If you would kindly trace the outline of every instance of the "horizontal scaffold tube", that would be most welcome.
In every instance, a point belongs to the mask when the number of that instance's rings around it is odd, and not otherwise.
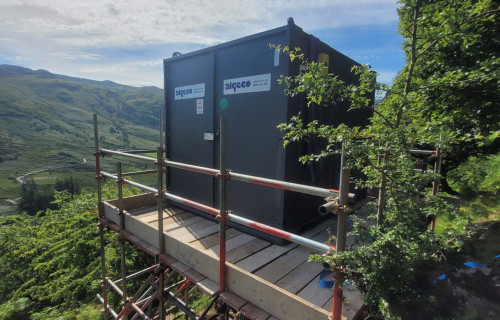
[[[323,197],[329,197],[331,196],[338,197],[339,191],[335,189],[328,189],[310,186],[276,180],[258,177],[242,174],[232,172],[228,172],[229,179],[242,181],[255,184],[287,190],[308,194]]]
[[[136,277],[149,272],[151,272],[158,266],[157,264],[150,267],[137,272],[129,275],[126,278],[126,280],[129,280]],[[122,281],[123,279],[121,278],[112,282],[114,282],[116,284]]]
[[[143,185],[126,179],[123,179],[123,182],[130,185],[140,188],[140,189],[145,191],[150,192],[157,194],[158,192],[158,190],[154,188]],[[113,179],[118,180],[118,177],[115,175],[110,174],[105,172],[101,172],[102,176]]]
[[[412,152],[410,153],[425,154],[434,154],[438,151],[434,150],[421,150],[413,149],[408,151]]]
[[[227,215],[229,220],[249,227],[283,239],[291,241],[319,251],[322,253],[335,253],[337,249],[333,246],[331,246],[290,233],[273,227],[250,220],[231,213]],[[208,213],[218,217],[220,212],[218,209],[207,206],[181,197],[166,193],[165,196],[168,199]]]
[[[241,174],[233,172],[228,172],[225,178],[271,187],[303,193],[323,197],[329,197],[331,196],[338,197],[339,191],[335,189],[328,189],[304,185],[282,181]],[[163,160],[167,166],[205,174],[216,176],[222,175],[219,170],[210,168],[175,162],[168,160]],[[350,194],[350,197],[354,197],[354,194]]]
[[[296,243],[300,244],[305,246],[319,251],[323,253],[336,253],[336,247],[332,245],[329,245],[322,243],[288,232],[257,222],[248,219],[229,213],[228,216],[230,221],[232,221],[242,225],[250,227],[254,229],[259,230],[271,235]]]
[[[115,155],[122,156],[135,159],[150,161],[155,162],[156,160],[155,158],[151,157],[133,154],[132,154],[125,152],[116,151],[107,149],[100,149],[100,153],[106,155]]]
[[[175,162],[168,160],[164,160],[164,162],[167,166],[186,170],[215,176],[219,174],[220,172],[219,170],[215,169],[198,166],[187,164],[176,162]]]
[[[130,176],[146,174],[156,174],[157,172],[157,170],[146,170],[144,171],[128,172],[122,173],[122,176]]]
[[[156,149],[152,149],[150,150],[117,150],[119,151],[131,154],[137,154],[152,153],[156,153],[157,151]]]
[[[109,305],[104,307],[106,308],[104,309],[107,309],[112,315],[115,319],[117,318],[117,314]],[[104,304],[104,300],[101,296],[101,295],[98,294],[96,295],[100,302]]]
[[[319,242],[291,233],[254,221],[229,213],[228,218],[229,220],[243,225],[286,240],[320,251],[322,253],[336,253],[336,247]],[[168,193],[164,193],[163,196],[167,199],[205,212],[217,217],[221,213],[218,209],[193,201]],[[158,194],[158,190],[154,188],[149,187],[124,179],[124,183],[135,186],[143,190]],[[102,171],[103,176],[116,179],[117,177]]]

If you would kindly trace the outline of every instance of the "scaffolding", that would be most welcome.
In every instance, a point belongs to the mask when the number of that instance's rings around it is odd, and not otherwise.
[[[220,117],[220,158],[219,169],[209,168],[171,161],[164,158],[164,146],[162,142],[162,132],[160,128],[160,145],[154,150],[120,151],[100,148],[97,115],[93,114],[96,174],[99,208],[99,233],[101,248],[101,271],[103,292],[98,298],[104,306],[103,315],[105,320],[111,316],[117,319],[165,319],[168,312],[166,305],[170,302],[190,319],[205,319],[210,309],[217,303],[217,318],[228,319],[230,308],[219,297],[227,290],[226,277],[226,230],[228,221],[258,230],[272,236],[284,239],[327,255],[332,255],[345,250],[347,217],[349,210],[349,200],[355,196],[349,193],[350,174],[345,164],[345,155],[342,151],[340,183],[339,190],[321,188],[242,174],[230,171],[226,165],[226,120]],[[188,305],[187,294],[191,280],[187,278],[168,286],[177,272],[162,255],[166,254],[163,221],[164,204],[166,200],[184,205],[207,213],[215,217],[219,224],[219,272],[218,291],[199,317]],[[336,246],[320,242],[257,222],[247,219],[227,210],[226,203],[227,181],[231,179],[273,188],[277,188],[322,197],[327,202],[319,208],[321,214],[333,212],[337,214],[337,225]],[[131,185],[156,196],[158,219],[158,230],[156,251],[140,244],[126,230],[122,189],[124,185]],[[215,208],[174,195],[164,189],[165,172],[169,166],[215,177],[219,180],[219,208]],[[119,234],[121,266],[121,278],[115,281],[108,278],[105,263],[105,246],[104,233],[106,228],[111,229]],[[105,219],[102,197],[102,181],[105,177],[116,180],[118,189],[118,198],[119,222],[118,226],[113,226]],[[125,261],[125,245],[127,241],[132,243],[156,258],[156,264],[128,276]],[[104,156],[118,156],[147,162],[156,166],[156,170],[148,170],[122,173],[121,161],[117,163],[117,174],[102,171],[100,160]],[[343,292],[338,281],[334,281],[331,319],[341,320]],[[438,174],[440,170],[440,149],[434,151],[422,150],[411,150],[412,153],[437,155],[434,171],[433,194],[436,195],[439,183]],[[156,189],[124,178],[143,174],[157,174]],[[146,274],[150,275],[133,295],[127,292],[127,281]],[[108,296],[110,288],[121,297],[121,310],[116,310],[109,305]],[[155,158],[143,154],[156,152]],[[335,280],[339,279],[338,271],[334,271]],[[184,299],[178,297],[184,292]]]

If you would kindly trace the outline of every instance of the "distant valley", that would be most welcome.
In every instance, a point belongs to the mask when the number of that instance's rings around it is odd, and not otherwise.
[[[83,188],[92,188],[94,184],[94,167],[93,156],[94,148],[92,116],[95,112],[99,116],[100,145],[105,148],[124,149],[150,149],[158,146],[159,113],[163,106],[163,90],[155,87],[146,87],[140,88],[122,85],[107,81],[102,82],[53,74],[44,70],[35,70],[9,65],[0,65],[0,213],[12,210],[12,199],[19,197],[19,183],[15,178],[34,172],[25,178],[33,178],[42,185],[54,183],[56,179],[63,179],[72,176],[82,182]]]

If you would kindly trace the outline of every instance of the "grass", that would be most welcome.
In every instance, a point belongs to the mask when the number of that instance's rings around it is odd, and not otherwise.
[[[500,220],[500,197],[498,196],[500,192],[500,153],[484,157],[472,157],[448,175],[448,181],[451,187],[460,192],[461,203],[460,212],[464,224],[473,223],[483,223]],[[440,233],[452,223],[448,217],[444,216],[438,216],[436,220],[436,232]]]
[[[18,189],[19,187],[19,183],[15,181],[16,180],[12,178],[8,178],[0,176],[0,199],[15,198],[19,197],[19,193]]]
[[[460,209],[460,216],[465,219],[461,219],[461,226],[464,227],[470,223],[483,223],[493,221],[500,221],[500,199],[493,196],[486,196],[484,197],[479,197],[469,201],[462,202]],[[436,234],[440,234],[453,223],[458,223],[453,221],[447,216],[438,215],[436,218],[436,225],[435,230]]]
[[[483,223],[493,221],[500,221],[500,198],[494,194],[488,194],[486,195],[482,195],[468,201],[462,201],[460,209],[460,216],[465,219],[461,222],[464,226],[469,223]],[[446,216],[438,216],[436,218],[435,232],[438,234],[442,233],[453,222]]]

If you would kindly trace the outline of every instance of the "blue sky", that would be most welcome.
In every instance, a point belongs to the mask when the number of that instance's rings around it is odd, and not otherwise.
[[[404,64],[404,56],[401,47],[402,38],[396,33],[398,25],[396,0],[211,0],[50,0],[1,0],[0,5],[0,64],[13,64],[35,69],[44,69],[54,73],[97,80],[107,80],[135,86],[163,86],[162,61],[176,51],[185,53],[285,25],[288,17],[293,17],[296,24],[334,48],[361,63],[369,63],[379,74],[379,81],[390,82]]]

